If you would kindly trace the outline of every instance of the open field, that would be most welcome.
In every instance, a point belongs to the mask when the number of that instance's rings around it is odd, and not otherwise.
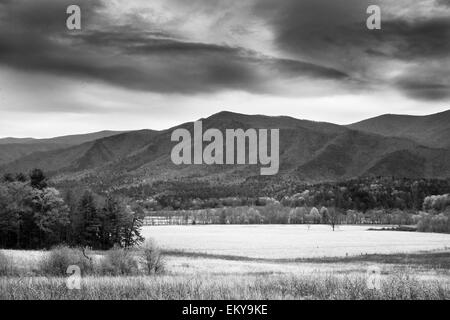
[[[181,250],[220,255],[227,255],[257,258],[288,259],[299,258],[352,256],[364,254],[377,254],[408,253],[422,251],[450,249],[450,235],[446,234],[392,231],[367,231],[371,226],[340,226],[334,233],[330,226],[324,225],[294,225],[195,225],[193,226],[151,226],[143,228],[143,236],[155,239],[162,248],[170,250]]]
[[[279,225],[237,226],[227,225],[223,226],[165,226],[144,228],[144,236],[153,238],[163,248],[166,272],[162,275],[140,276],[84,276],[81,290],[68,290],[62,277],[43,277],[35,270],[39,263],[48,253],[44,251],[1,250],[19,268],[20,276],[0,277],[0,299],[450,299],[450,235],[412,232],[384,231],[366,231],[368,226],[342,226],[334,233],[329,226],[283,226]],[[375,266],[379,270],[380,288],[370,289],[367,285],[367,271]],[[102,259],[103,252],[90,252],[98,259]]]

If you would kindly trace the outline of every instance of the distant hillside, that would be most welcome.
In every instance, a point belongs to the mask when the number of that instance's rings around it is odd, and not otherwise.
[[[415,178],[450,178],[450,149],[426,147],[410,139],[383,136],[378,134],[364,132],[329,123],[301,120],[289,117],[272,117],[260,115],[246,115],[228,112],[221,112],[203,120],[203,130],[210,128],[226,129],[273,128],[280,128],[280,171],[278,177],[286,180],[294,178],[307,182],[332,181],[364,176],[391,176]],[[240,183],[251,177],[259,177],[259,170],[258,166],[240,165],[185,165],[175,166],[170,159],[171,150],[176,143],[169,140],[173,129],[181,127],[193,131],[193,122],[161,131],[144,130],[128,132],[61,149],[42,152],[35,152],[0,167],[1,172],[27,171],[37,166],[51,174],[56,181],[77,180],[94,184],[99,183],[111,187],[116,187],[160,181],[195,179],[221,183]]]
[[[115,135],[126,132],[124,131],[109,131],[105,130],[105,131],[83,134],[72,135],[62,136],[51,138],[40,139],[28,138],[16,138],[10,137],[4,138],[0,138],[0,145],[7,144],[53,144],[69,146],[83,143]]]
[[[0,139],[0,165],[8,163],[36,152],[43,152],[60,149],[67,147],[81,144],[99,139],[116,135],[122,133],[118,131],[102,131],[93,133],[85,134],[64,136],[45,139],[23,138],[17,138],[9,137]]]
[[[98,167],[130,155],[135,151],[146,145],[155,132],[150,130],[142,130],[119,134],[69,147],[62,148],[50,151],[35,152],[9,163],[2,168],[5,170],[15,172],[26,172],[34,168],[40,168],[49,173],[66,172],[75,172]]]
[[[26,156],[35,152],[49,151],[65,147],[65,145],[58,144],[52,143],[37,143],[29,144],[15,143],[13,144],[0,144],[0,165],[5,164]]]
[[[422,145],[437,148],[450,148],[450,110],[435,114],[424,116],[396,115],[388,114],[373,118],[349,125],[349,128],[391,137],[399,137],[413,140]]]
[[[23,144],[32,142],[36,140],[37,139],[29,138],[21,138],[8,137],[4,138],[0,138],[0,145],[9,144]]]

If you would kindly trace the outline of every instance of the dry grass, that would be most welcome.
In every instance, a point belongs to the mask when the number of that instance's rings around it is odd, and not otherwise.
[[[378,254],[361,255],[341,257],[287,258],[276,259],[264,258],[256,258],[240,256],[211,254],[198,252],[193,252],[182,250],[165,250],[163,253],[168,256],[177,257],[183,257],[203,259],[218,259],[230,261],[255,262],[266,263],[300,263],[304,264],[308,263],[333,264],[372,263],[389,264],[416,266],[424,266],[429,268],[446,269],[450,269],[450,250],[408,253]]]
[[[280,262],[229,260],[216,257],[182,256],[166,256],[167,273],[163,275],[139,276],[113,276],[89,275],[83,277],[81,290],[67,290],[65,277],[53,277],[31,276],[29,271],[21,276],[0,277],[0,299],[446,299],[450,298],[450,275],[448,269],[438,269],[418,265],[413,268],[407,264],[376,264],[382,271],[381,277],[382,284],[380,290],[372,290],[367,287],[366,270],[373,262],[352,261],[347,263],[339,262],[292,262]],[[21,262],[26,262],[24,252],[17,252]],[[31,252],[29,262],[36,262],[36,252]],[[41,253],[42,258],[49,255]],[[429,253],[432,257],[437,253]]]
[[[115,277],[87,277],[83,279],[82,287],[79,291],[66,289],[65,278],[0,278],[0,299],[150,299],[238,299],[242,300],[253,299],[365,299],[437,299],[441,300],[450,298],[450,289],[447,283],[420,281],[400,274],[384,279],[379,290],[367,288],[365,277],[310,276],[306,277],[284,276],[237,276],[233,275],[223,276],[204,276],[198,275],[191,277],[179,276]]]
[[[263,226],[254,233],[246,228],[236,230],[227,226],[218,233],[206,226],[193,227],[197,232],[186,226],[173,228],[165,226],[153,233],[160,243],[167,244],[166,233],[172,231],[172,245],[180,244],[180,248],[163,250],[165,274],[158,274],[153,265],[158,261],[159,250],[150,244],[142,252],[132,251],[123,259],[112,259],[122,266],[124,261],[134,266],[134,258],[147,263],[147,271],[138,275],[123,275],[119,272],[83,274],[81,290],[67,290],[65,277],[41,277],[42,273],[35,267],[49,257],[49,252],[0,250],[14,265],[19,272],[0,278],[0,299],[294,299],[450,299],[450,250],[410,253],[408,245],[408,253],[386,254],[380,253],[365,255],[341,255],[342,249],[338,244],[330,242],[322,252],[328,252],[329,256],[322,257],[316,253],[311,254],[311,243],[302,244],[295,243],[282,247],[292,240],[306,239],[309,231],[289,227],[285,236],[285,226]],[[321,243],[331,239],[342,239],[341,244],[353,241],[353,248],[365,249],[374,241],[371,237],[374,233],[381,243],[372,250],[380,250],[383,246],[383,239],[390,232],[374,232],[344,228],[335,233],[323,229],[323,225],[315,227],[321,227],[309,234]],[[381,288],[372,291],[367,285],[367,269],[373,266],[380,267]],[[91,252],[95,265],[100,266],[109,259],[104,252]],[[407,233],[407,237],[426,239],[427,246],[437,239],[427,234]],[[435,247],[444,249],[449,235],[445,235],[444,242]],[[262,238],[262,232],[266,232],[265,239],[260,245],[253,242]],[[369,239],[362,238],[356,241],[355,236],[368,235]],[[213,246],[217,246],[218,250],[208,250]],[[189,252],[185,247],[197,249]],[[305,253],[301,253],[301,248],[307,248]],[[241,250],[236,246],[240,240]],[[389,250],[399,246],[394,244]],[[269,236],[275,234],[274,239]]]
[[[0,276],[9,276],[14,275],[17,271],[13,263],[10,261],[9,257],[2,252],[0,250]]]

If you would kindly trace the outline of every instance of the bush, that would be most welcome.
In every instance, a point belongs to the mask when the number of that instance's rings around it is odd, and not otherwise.
[[[77,265],[80,269],[82,274],[86,274],[93,273],[93,264],[90,258],[86,257],[83,253],[82,249],[78,249],[72,248],[65,246],[57,246],[51,250],[48,256],[41,261],[40,270],[44,275],[63,276],[67,275],[67,268],[72,265]]]
[[[120,275],[135,275],[139,274],[139,265],[138,260],[136,256],[132,250],[126,249],[121,248],[116,246],[112,249],[108,250],[105,255],[101,265],[102,273],[115,276]]]
[[[10,260],[3,252],[0,252],[0,276],[6,276],[10,275],[15,274],[15,269]]]
[[[162,255],[160,250],[156,244],[153,240],[147,240],[141,247],[141,255],[143,259],[144,264],[146,273],[150,274],[155,273],[163,273],[165,269],[165,263]]]

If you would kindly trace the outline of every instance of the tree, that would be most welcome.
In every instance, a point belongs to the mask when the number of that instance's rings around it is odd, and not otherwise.
[[[59,191],[54,188],[46,188],[42,190],[38,189],[33,189],[33,201],[34,221],[39,231],[39,247],[47,247],[53,245],[62,243],[65,239],[66,233],[66,229],[70,222],[69,217],[69,209],[60,195]]]
[[[143,214],[137,207],[133,209],[122,199],[109,194],[105,199],[101,200],[90,191],[86,191],[81,198],[78,206],[76,219],[71,219],[79,222],[75,229],[75,233],[82,236],[75,239],[75,243],[94,248],[104,250],[109,249],[116,245],[123,247],[130,247],[141,243],[144,240],[140,233],[143,223]]]
[[[227,217],[226,210],[224,209],[222,209],[219,217],[219,223],[222,224],[227,224]]]
[[[143,223],[143,213],[138,206],[134,206],[134,208],[127,204],[125,200],[120,198],[109,195],[105,200],[101,211],[100,222],[100,239],[103,249],[108,249],[116,245],[123,247],[131,247],[140,244],[144,240],[140,233]]]
[[[75,242],[83,246],[96,247],[98,243],[98,235],[100,226],[100,222],[97,215],[97,210],[93,193],[90,191],[85,191],[80,200],[78,208],[78,221],[77,225],[74,225],[74,231],[76,235]]]
[[[115,244],[121,244],[121,233],[120,226],[122,223],[121,219],[122,219],[121,211],[124,210],[118,200],[112,196],[108,196],[105,200],[102,207],[101,211],[100,222],[100,240],[102,249],[108,249]]]
[[[47,179],[44,174],[42,170],[38,169],[33,169],[30,173],[30,184],[32,188],[41,189],[41,190],[47,187]]]
[[[23,173],[18,173],[17,175],[16,173],[15,179],[16,181],[21,182],[26,182],[27,180],[26,174],[25,176]]]
[[[304,223],[305,217],[306,214],[307,216],[307,212],[305,208],[303,207],[296,207],[290,211],[290,223],[299,224]]]
[[[263,218],[258,210],[252,207],[250,207],[247,213],[247,215],[248,223],[253,224],[260,224],[263,220]]]
[[[15,182],[8,183],[0,184],[0,233],[1,243],[3,247],[12,247],[16,248],[31,247],[36,233],[36,228],[33,221],[32,198],[32,193],[33,189],[25,183]]]
[[[16,180],[8,178],[0,183],[0,247],[7,248],[30,249],[45,248],[65,242],[74,245],[87,246],[100,249],[108,249],[117,244],[123,247],[130,247],[141,243],[143,238],[140,232],[143,224],[143,211],[137,203],[134,208],[121,198],[110,196],[104,199],[90,191],[85,191],[77,200],[79,192],[67,192],[64,199],[56,188],[47,187],[46,179],[41,170],[35,169],[30,174],[30,182],[19,176]]]
[[[140,232],[143,224],[143,216],[139,213],[137,211],[133,211],[131,207],[127,205],[123,212],[124,216],[122,220],[124,232],[123,233],[122,246],[126,248],[135,246],[141,244],[144,240]]]
[[[1,181],[4,182],[14,182],[14,178],[12,174],[10,173],[5,173],[3,176]]]
[[[340,223],[340,214],[339,210],[334,207],[330,207],[332,208],[328,208],[328,219],[329,223],[331,226],[333,231],[335,231],[335,226]]]
[[[313,207],[310,211],[310,216],[313,222],[316,223],[320,223],[320,219],[321,217],[319,212],[317,208],[315,207]]]
[[[320,209],[321,221],[323,224],[327,224],[329,221],[329,216],[328,209],[325,207],[323,207]]]
[[[19,233],[19,218],[15,211],[11,211],[11,205],[13,201],[7,184],[0,184],[0,247],[9,247],[13,245],[14,239],[11,239],[12,237],[17,238],[17,234]]]

